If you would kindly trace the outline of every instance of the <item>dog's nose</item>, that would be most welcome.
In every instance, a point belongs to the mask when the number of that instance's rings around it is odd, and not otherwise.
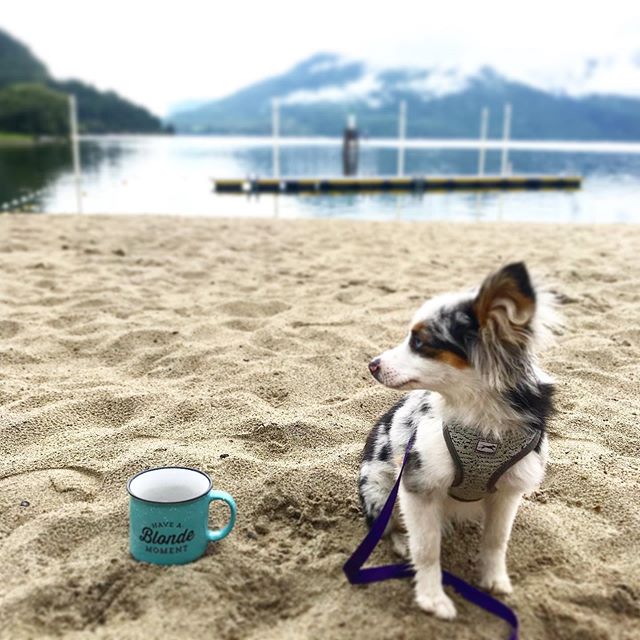
[[[372,375],[375,377],[378,372],[380,369],[380,358],[375,358],[369,363],[368,367]]]

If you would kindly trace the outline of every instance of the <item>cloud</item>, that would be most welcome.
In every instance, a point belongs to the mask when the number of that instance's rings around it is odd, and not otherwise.
[[[571,74],[588,58],[639,56],[640,4],[610,0],[606,4],[542,0],[528,4],[498,1],[442,3],[396,0],[392,3],[328,1],[313,3],[286,1],[231,3],[189,0],[168,4],[114,0],[101,4],[72,0],[22,0],[5,6],[0,21],[1,26],[28,43],[58,77],[76,77],[119,92],[163,115],[170,105],[182,100],[219,97],[269,75],[279,73],[316,51],[334,51],[381,66],[402,65],[421,66],[492,65],[512,75],[552,72],[561,79],[565,69]],[[615,85],[626,84],[623,70]]]

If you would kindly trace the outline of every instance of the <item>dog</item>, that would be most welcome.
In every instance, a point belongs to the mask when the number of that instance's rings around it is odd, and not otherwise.
[[[441,535],[447,523],[455,519],[485,519],[480,551],[481,588],[500,594],[509,594],[512,588],[506,565],[506,553],[512,526],[522,497],[539,487],[543,479],[548,455],[546,426],[553,409],[553,380],[537,366],[537,354],[550,340],[558,320],[552,293],[535,287],[524,262],[508,264],[486,278],[478,289],[462,293],[441,295],[424,303],[414,316],[403,342],[370,361],[369,370],[378,382],[393,389],[410,391],[376,422],[367,439],[359,472],[359,497],[369,526],[380,512],[396,479],[410,439],[415,438],[409,451],[399,493],[400,514],[395,513],[386,530],[396,552],[410,559],[415,570],[415,595],[418,606],[439,618],[452,619],[457,613],[453,602],[443,590],[440,563]],[[490,458],[503,448],[503,458],[494,463]]]

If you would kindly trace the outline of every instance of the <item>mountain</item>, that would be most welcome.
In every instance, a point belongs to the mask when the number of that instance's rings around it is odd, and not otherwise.
[[[129,101],[112,91],[100,91],[88,84],[75,80],[66,81],[50,81],[50,86],[58,91],[76,96],[78,108],[78,116],[80,131],[86,133],[157,133],[165,131],[162,121],[151,113],[145,108]]]
[[[7,33],[0,29],[0,131],[59,136],[68,134],[68,117],[67,94],[73,94],[77,98],[79,127],[82,133],[158,133],[165,130],[162,121],[144,108],[134,104],[111,91],[103,92],[88,84],[76,80],[60,81],[51,77],[44,63],[37,59],[27,47]]]
[[[173,112],[168,119],[180,133],[269,134],[271,125],[271,100],[278,97],[281,104],[281,132],[285,135],[340,135],[349,112],[356,114],[360,131],[370,136],[393,137],[397,135],[398,105],[401,100],[406,100],[408,113],[407,136],[412,137],[477,137],[481,108],[490,108],[490,137],[501,136],[503,104],[510,102],[513,108],[512,137],[520,139],[640,140],[640,97],[589,93],[582,95],[578,89],[580,74],[574,74],[573,94],[542,86],[540,77],[533,78],[531,83],[508,77],[489,67],[466,69],[437,67],[376,69],[361,61],[348,60],[332,53],[319,53],[295,66],[287,72],[252,85],[224,98],[206,103],[195,108]],[[585,79],[593,82],[594,73]]]
[[[16,83],[45,83],[49,78],[49,73],[45,65],[34,56],[28,48],[5,32],[0,29],[0,88]]]

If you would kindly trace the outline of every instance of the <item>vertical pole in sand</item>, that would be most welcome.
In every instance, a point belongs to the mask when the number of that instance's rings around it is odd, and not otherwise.
[[[278,98],[274,98],[272,101],[272,136],[273,140],[272,159],[273,178],[280,178],[280,166],[279,143],[280,119],[280,107]]]
[[[82,214],[82,197],[81,170],[78,131],[76,99],[74,95],[69,95],[70,140],[71,144],[73,166],[74,172],[76,196],[77,208],[77,213]]]
[[[397,176],[403,176],[404,172],[406,127],[407,114],[406,105],[406,101],[402,100],[399,107],[398,134],[398,148],[397,171]]]
[[[503,124],[503,142],[501,160],[501,175],[507,175],[508,169],[508,144],[510,133],[512,112],[511,103],[506,103],[504,107]]]
[[[484,175],[485,169],[486,141],[488,133],[489,113],[489,108],[484,107],[481,113],[480,136],[480,144],[478,162],[478,175],[480,176]]]

